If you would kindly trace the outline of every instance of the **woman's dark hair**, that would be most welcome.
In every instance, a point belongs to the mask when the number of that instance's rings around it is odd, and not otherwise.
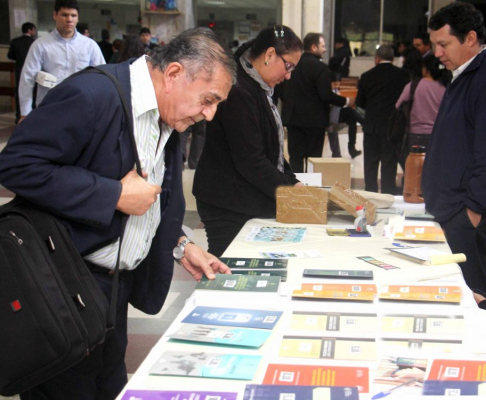
[[[484,25],[484,19],[482,13],[471,4],[458,1],[456,1],[438,10],[430,19],[428,27],[433,31],[437,31],[446,25],[450,25],[450,33],[458,39],[461,44],[463,43],[468,33],[472,31],[476,31],[478,42],[481,44],[485,43],[486,29]]]
[[[131,58],[137,58],[145,54],[145,46],[138,36],[132,35],[127,35],[124,40],[121,47],[119,56],[116,62],[120,63],[125,61]]]
[[[275,48],[277,55],[284,55],[294,51],[303,51],[303,44],[297,35],[288,26],[278,25],[273,27],[264,29],[260,32],[256,38],[250,41],[245,43],[236,51],[235,56],[238,59],[246,50],[250,48],[250,59],[255,59],[271,47]]]
[[[123,41],[119,39],[115,39],[112,44],[114,50],[119,51],[120,51]]]
[[[424,57],[422,62],[423,66],[430,74],[434,81],[437,81],[444,86],[447,86],[451,79],[451,73],[441,64],[439,59],[433,55],[431,54]]]
[[[419,50],[413,47],[404,51],[403,55],[404,59],[402,68],[408,71],[411,79],[420,79],[422,76],[422,56]]]

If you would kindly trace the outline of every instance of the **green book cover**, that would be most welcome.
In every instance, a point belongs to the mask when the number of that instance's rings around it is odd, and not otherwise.
[[[281,282],[285,282],[287,277],[287,270],[283,269],[278,270],[278,269],[274,270],[266,269],[233,269],[232,271],[233,275],[244,275],[267,276],[277,276],[281,278]]]
[[[228,257],[219,259],[227,265],[232,269],[287,269],[288,259],[277,259],[255,258],[243,258]]]
[[[276,292],[278,291],[281,278],[276,276],[243,275],[216,274],[215,280],[209,280],[204,276],[194,289],[198,290],[217,290],[237,292]]]

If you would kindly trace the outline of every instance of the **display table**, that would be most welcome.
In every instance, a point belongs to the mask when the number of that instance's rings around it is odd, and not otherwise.
[[[372,237],[362,238],[330,236],[326,235],[326,227],[351,227],[355,218],[343,212],[335,212],[330,216],[329,225],[299,225],[307,228],[305,239],[298,243],[258,242],[247,241],[246,237],[254,226],[287,226],[268,219],[249,220],[224,254],[228,257],[261,258],[260,252],[296,252],[317,251],[323,256],[319,258],[289,258],[287,282],[281,284],[280,293],[273,296],[254,294],[214,292],[214,296],[201,298],[195,293],[188,299],[185,306],[166,333],[170,334],[180,326],[180,322],[198,305],[219,307],[280,310],[284,312],[268,341],[259,350],[249,350],[225,346],[209,346],[170,341],[164,336],[159,340],[118,398],[122,399],[126,390],[176,390],[238,392],[238,399],[242,399],[245,386],[248,382],[261,385],[268,363],[349,366],[367,366],[370,370],[370,393],[360,393],[360,399],[369,399],[383,388],[372,383],[380,359],[388,355],[409,356],[410,349],[389,348],[384,338],[397,339],[405,335],[377,331],[358,335],[363,338],[376,339],[376,360],[345,360],[279,357],[283,335],[296,334],[289,331],[293,312],[375,313],[378,319],[390,314],[425,315],[464,315],[465,331],[458,337],[449,337],[463,341],[460,350],[447,354],[431,350],[417,352],[428,358],[468,358],[481,357],[486,360],[486,341],[483,336],[486,320],[486,312],[478,309],[469,290],[465,285],[460,269],[456,264],[429,266],[414,263],[393,255],[383,248],[392,247],[392,240],[383,236],[386,220],[401,219],[399,214],[377,213],[377,226],[371,227]],[[378,289],[389,284],[414,284],[456,286],[462,287],[463,297],[461,305],[429,304],[408,302],[402,303],[377,302],[360,304],[346,302],[293,300],[291,296],[292,290],[300,288],[301,283],[325,282],[320,278],[302,278],[302,271],[309,268],[360,270],[373,270],[374,281],[359,281],[359,283],[375,283]],[[201,352],[251,354],[263,357],[253,381],[247,381],[161,376],[149,376],[148,371],[164,351],[170,350]],[[356,258],[360,256],[369,256],[399,268],[387,270],[377,267]],[[394,207],[410,213],[424,212],[424,206],[406,204],[398,197]],[[412,388],[405,387],[400,393],[411,398],[418,398]],[[435,243],[426,245],[440,250],[449,251],[446,243]],[[329,332],[305,333],[310,336],[329,336]],[[413,334],[407,336],[422,339],[427,337]],[[346,334],[340,332],[331,334],[339,337]],[[391,398],[399,398],[397,393]]]

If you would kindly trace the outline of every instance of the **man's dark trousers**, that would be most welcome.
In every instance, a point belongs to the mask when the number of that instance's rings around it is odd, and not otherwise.
[[[397,190],[395,181],[397,172],[398,155],[390,144],[386,135],[374,134],[367,134],[365,131],[363,140],[364,156],[365,191],[378,192],[378,184],[377,180],[378,174],[378,168],[381,160],[381,193],[385,193],[394,195],[397,194]]]
[[[465,206],[460,212],[448,220],[440,224],[446,236],[449,245],[453,253],[464,253],[467,258],[466,262],[458,264],[461,268],[466,283],[472,290],[480,293],[486,296],[486,218],[482,218],[480,223],[477,228],[474,228],[467,213]]]
[[[309,128],[287,125],[288,135],[288,140],[289,162],[293,172],[296,173],[301,173],[307,170],[307,158],[312,157],[322,157],[325,133],[325,129],[321,128]]]

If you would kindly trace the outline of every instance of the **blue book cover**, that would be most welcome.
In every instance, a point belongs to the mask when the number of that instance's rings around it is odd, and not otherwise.
[[[441,396],[463,396],[467,395],[482,396],[486,396],[486,382],[472,381],[450,381],[428,380],[424,380],[422,395]]]
[[[357,387],[336,387],[314,386],[271,385],[246,385],[244,396],[244,400],[331,400],[359,400],[359,395]]]
[[[259,310],[212,307],[198,306],[181,322],[186,323],[222,326],[243,327],[247,328],[272,329],[281,317],[282,311]]]
[[[249,329],[234,327],[220,327],[207,325],[189,324],[181,324],[181,327],[173,334],[167,336],[174,340],[219,344],[217,345],[239,346],[257,348],[261,347],[271,334],[271,331],[265,330]]]
[[[149,375],[164,375],[228,379],[243,380],[252,380],[262,357],[250,355],[234,354],[207,353],[202,351],[198,352],[182,351],[166,351],[161,356],[157,362],[153,365],[149,371]]]

